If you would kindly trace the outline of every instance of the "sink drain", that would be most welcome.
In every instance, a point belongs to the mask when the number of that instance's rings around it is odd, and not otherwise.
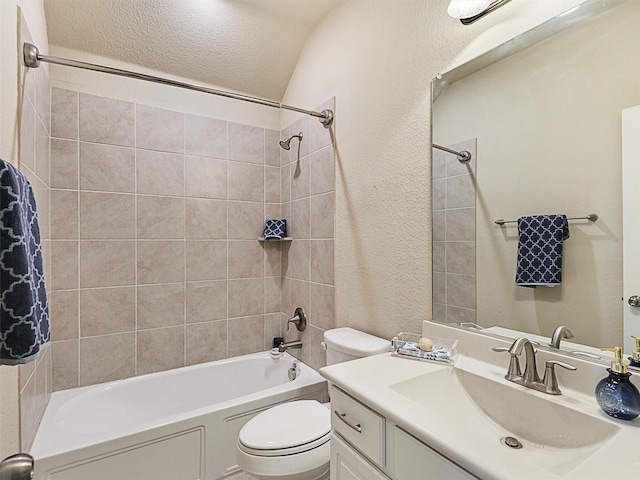
[[[509,436],[508,436],[501,439],[501,443],[506,446],[513,449],[520,449],[523,447],[522,446],[521,442],[517,439],[513,437]]]

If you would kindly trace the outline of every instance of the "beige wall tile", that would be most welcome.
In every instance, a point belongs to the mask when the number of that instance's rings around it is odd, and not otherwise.
[[[446,277],[444,273],[434,272],[433,275],[433,285],[432,290],[433,302],[436,303],[446,304]]]
[[[315,152],[334,143],[333,134],[333,126],[326,127],[316,118],[309,118],[309,133],[308,137],[309,141],[310,152]],[[321,112],[326,109],[331,109],[335,114],[335,99],[332,97],[314,110]]]
[[[435,210],[440,210],[446,208],[446,179],[445,178],[441,179],[437,179],[432,181],[432,208]]]
[[[261,246],[264,251],[265,263],[265,276],[270,277],[281,276],[282,262],[281,247],[280,242],[261,242]]]
[[[186,241],[186,281],[217,280],[227,278],[227,241]]]
[[[447,307],[447,311],[446,320],[442,317],[444,321],[451,323],[476,323],[476,310],[452,306],[451,305]]]
[[[136,145],[138,148],[168,152],[179,153],[184,153],[184,114],[182,113],[136,104]]]
[[[150,196],[138,195],[136,208],[137,210],[137,238],[142,239],[183,239],[185,236],[185,198]]]
[[[135,332],[84,338],[80,340],[80,386],[90,385],[135,376]]]
[[[450,306],[457,306],[472,309],[476,308],[475,276],[470,275],[448,274],[446,276],[447,304]]]
[[[265,132],[263,128],[229,122],[228,125],[228,159],[231,160],[253,163],[264,164],[264,146]]]
[[[475,241],[475,208],[460,208],[462,209],[448,210],[446,212],[446,241]]]
[[[291,212],[288,224],[288,235],[294,237],[294,239],[309,239],[311,231],[310,216],[310,198],[304,198],[306,199],[296,200],[291,202]]]
[[[186,198],[186,239],[227,239],[227,202],[220,200],[194,199]]]
[[[282,337],[281,330],[281,313],[273,313],[264,315],[265,321],[264,350],[268,350],[273,348],[273,337]]]
[[[194,323],[225,319],[227,318],[227,280],[223,281],[201,282],[188,282],[186,285],[186,323]]]
[[[265,219],[274,219],[283,218],[288,219],[282,215],[282,209],[279,203],[270,204],[272,203],[267,203],[264,205],[265,215],[264,215]]]
[[[127,287],[84,289],[80,290],[80,327],[81,337],[85,337],[135,331],[135,291],[135,287]]]
[[[50,317],[51,335],[53,341],[57,341],[75,339],[79,338],[79,295],[78,290],[66,290],[64,291],[49,291],[48,297]]]
[[[435,241],[432,243],[433,259],[432,258],[433,265],[433,271],[442,272],[446,272],[446,242]]]
[[[41,121],[36,120],[35,167],[36,168],[35,172],[48,186],[49,184],[50,164],[49,155],[50,138],[44,125]]]
[[[229,261],[228,268],[228,278],[241,278],[262,277],[264,274],[264,251],[262,245],[258,242],[254,240],[252,241],[229,241],[228,246]]]
[[[310,242],[307,240],[293,240],[289,249],[288,256],[288,263],[287,276],[295,279],[309,281],[310,277]]]
[[[309,197],[310,187],[309,183],[310,181],[310,170],[309,157],[302,157],[301,159],[292,164],[290,172],[291,174],[291,200],[295,200]]]
[[[311,198],[311,238],[317,239],[322,238],[334,238],[334,222],[335,200],[335,195],[331,193],[319,195]]]
[[[184,346],[185,336],[185,330],[183,326],[138,331],[137,336],[137,375],[167,370],[184,366],[184,360],[185,350]]]
[[[265,277],[265,307],[264,309],[265,313],[274,313],[282,311],[281,296],[281,277]]]
[[[169,283],[183,281],[185,280],[185,241],[149,241],[138,241],[137,246],[137,278],[139,284],[146,284]]]
[[[35,379],[32,376],[20,393],[20,410],[21,449],[27,452],[30,448],[36,433],[39,419],[41,418],[38,414],[38,397],[36,389],[37,387]]]
[[[51,163],[51,170],[50,181],[51,188],[74,189],[78,189],[79,161],[78,146],[78,142],[74,141],[55,139],[51,139],[50,151]]]
[[[264,196],[265,202],[278,203],[280,202],[280,176],[281,172],[279,167],[265,167],[265,175],[264,190],[265,194]]]
[[[137,329],[144,329],[180,325],[184,324],[185,320],[185,304],[186,300],[184,283],[177,283],[173,284],[165,284],[137,286]]]
[[[446,269],[447,273],[455,273],[469,275],[475,275],[476,269],[475,242],[447,242],[446,253]]]
[[[199,157],[185,156],[185,171],[186,193],[188,197],[208,198],[217,199],[227,199],[227,161],[218,159]]]
[[[433,219],[433,241],[445,241],[445,210],[440,210],[438,211],[433,211],[432,217]]]
[[[51,241],[51,290],[77,289],[79,285],[78,262],[78,253],[79,243],[76,241]]]
[[[311,264],[310,277],[311,281],[314,282],[330,285],[334,284],[334,240],[311,240],[310,245]]]
[[[134,134],[135,130],[135,109],[133,103],[80,93],[79,98],[79,132],[81,141],[124,146],[135,146]]]
[[[263,166],[238,162],[229,162],[227,166],[228,172],[227,191],[229,200],[239,200],[260,202],[264,202],[264,183],[265,179]]]
[[[228,285],[228,312],[229,318],[243,317],[257,315],[263,313],[264,303],[264,280],[260,278],[258,279],[245,279],[229,280]]]
[[[290,161],[294,162],[299,158],[306,157],[309,153],[309,119],[307,115],[301,115],[287,130],[283,135],[284,138],[288,138],[293,135],[297,135],[302,132],[303,137],[302,141],[298,141],[298,139],[293,139],[290,144],[291,148],[290,152],[291,154]]]
[[[50,127],[51,119],[50,121],[51,103],[51,90],[48,78],[48,74],[46,69],[35,69],[35,80],[36,100],[34,104],[36,108],[36,112],[48,132],[50,132]]]
[[[80,239],[135,239],[135,197],[131,195],[114,193],[80,192]]]
[[[79,340],[73,339],[74,340],[56,341],[51,343],[52,352],[53,384],[53,390],[56,391],[71,388],[76,388],[79,384]]]
[[[264,163],[269,166],[280,167],[280,151],[282,150],[279,145],[279,141],[281,140],[279,131],[266,129],[265,132],[265,159]]]
[[[223,359],[228,357],[227,340],[227,320],[201,323],[187,325],[186,330],[186,364],[190,365]]]
[[[472,175],[462,175],[458,176],[447,178],[446,195],[446,208],[475,207],[476,195],[474,181]]]
[[[301,307],[305,312],[310,313],[310,283],[305,281],[301,281],[293,279],[291,282],[291,308],[285,312],[290,318],[294,316],[296,308]],[[290,325],[290,330],[295,330],[294,326]]]
[[[318,370],[326,365],[326,351],[322,348],[321,343],[323,340],[324,331],[311,325],[309,339],[310,347],[310,356],[309,365],[316,370]]]
[[[56,88],[51,88],[51,137],[71,139],[77,140],[79,127],[78,118],[78,93],[73,91]]]
[[[171,196],[183,196],[185,193],[185,159],[183,155],[162,152],[158,152],[150,150],[136,149],[136,167],[137,193],[142,194],[151,194]]]
[[[228,230],[228,239],[245,240],[256,239],[263,235],[264,225],[264,208],[262,203],[246,202],[228,202],[229,221]]]
[[[310,155],[310,194],[313,195],[330,192],[335,190],[335,179],[334,152],[332,147],[326,147]]]
[[[310,283],[310,300],[309,317],[308,319],[309,323],[324,330],[334,328],[335,308],[335,290],[333,286],[321,285],[322,284]]]
[[[288,164],[282,167],[281,166],[280,182],[281,202],[285,203],[291,201],[291,166]]]
[[[20,121],[20,157],[22,165],[27,167],[32,170],[35,170],[35,156],[36,118],[35,109],[29,101],[25,100],[22,106]]]
[[[124,194],[89,192],[81,191],[80,196],[80,238],[85,239],[135,239],[135,196],[128,194]]]
[[[130,241],[103,240],[105,241],[80,241],[80,286],[83,288],[134,285],[136,276],[135,265],[135,241]]]
[[[222,120],[215,119],[191,115],[185,115],[185,154],[223,159],[227,159],[227,122]]]
[[[80,142],[79,150],[80,166],[80,189],[109,192],[135,193],[135,149],[109,145]]]
[[[229,355],[230,357],[262,351],[264,347],[264,315],[259,315],[250,317],[229,319],[228,324],[228,337]]]
[[[54,239],[66,240],[79,238],[79,195],[77,190],[56,190],[52,189],[50,192],[51,210],[51,238]]]

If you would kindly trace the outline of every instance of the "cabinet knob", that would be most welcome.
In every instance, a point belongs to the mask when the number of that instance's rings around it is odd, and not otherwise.
[[[629,305],[633,307],[640,307],[640,296],[636,295],[632,295],[634,296],[629,297],[628,302]]]

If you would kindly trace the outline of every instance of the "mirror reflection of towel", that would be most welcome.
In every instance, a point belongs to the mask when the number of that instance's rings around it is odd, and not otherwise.
[[[545,286],[552,287],[561,284],[562,274],[563,241],[569,238],[570,234],[566,215],[560,214],[524,216],[518,219],[518,231],[519,239],[517,259],[516,285],[534,288],[538,286]]]
[[[0,364],[11,365],[26,363],[37,358],[41,349],[49,343],[50,339],[48,308],[43,270],[42,252],[35,200],[31,186],[28,181],[16,168],[0,159]]]

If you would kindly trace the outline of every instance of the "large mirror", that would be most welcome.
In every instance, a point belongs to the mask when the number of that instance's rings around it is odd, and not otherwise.
[[[472,151],[472,163],[460,164],[454,155],[433,149],[433,229],[434,233],[433,320],[467,325],[506,337],[526,334],[546,346],[557,326],[565,325],[574,336],[561,342],[562,348],[599,356],[601,347],[630,344],[623,329],[622,174],[621,111],[640,104],[640,1],[606,2],[592,0],[472,61],[434,79],[432,112],[433,144]],[[569,217],[584,217],[595,212],[597,221],[580,218],[569,221],[570,237],[564,241],[561,286],[529,288],[515,285],[518,232],[516,220],[523,215],[565,214]],[[515,222],[499,225],[494,222],[499,219]]]

